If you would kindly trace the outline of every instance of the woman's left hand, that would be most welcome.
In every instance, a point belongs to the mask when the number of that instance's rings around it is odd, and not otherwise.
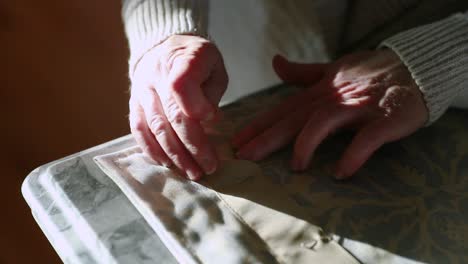
[[[386,143],[408,136],[424,125],[429,116],[422,95],[408,70],[395,53],[389,49],[383,50],[361,52],[345,56],[335,62],[327,64],[304,64],[292,63],[277,55],[273,60],[273,66],[279,77],[287,83],[306,85],[305,89],[296,94],[272,110],[260,115],[250,124],[234,136],[232,143],[238,150],[237,156],[243,159],[260,160],[291,142],[295,140],[291,166],[293,170],[299,171],[307,168],[318,145],[329,135],[341,128],[353,128],[358,131],[334,168],[334,177],[341,179],[351,176],[362,166],[379,147]]]

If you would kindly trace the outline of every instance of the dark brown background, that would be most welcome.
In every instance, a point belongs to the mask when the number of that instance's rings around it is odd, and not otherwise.
[[[0,99],[1,126],[0,133],[1,150],[0,157],[2,190],[0,194],[1,203],[7,207],[1,209],[0,232],[0,263],[60,263],[59,259],[33,219],[29,209],[20,192],[20,186],[26,175],[37,166],[128,133],[126,117],[127,113],[127,48],[120,15],[120,1],[106,0],[102,1],[86,0],[52,1],[17,0],[13,1],[0,1]]]

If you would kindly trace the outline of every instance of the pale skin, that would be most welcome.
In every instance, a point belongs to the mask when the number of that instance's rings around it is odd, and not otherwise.
[[[242,159],[258,161],[289,144],[295,144],[290,164],[294,171],[304,171],[310,164],[317,147],[327,136],[340,129],[351,128],[357,131],[353,139],[331,171],[337,179],[343,179],[354,175],[378,148],[386,143],[398,140],[413,133],[423,126],[429,117],[422,95],[408,70],[392,50],[377,50],[350,54],[328,64],[300,64],[291,62],[277,55],[273,60],[273,68],[284,82],[298,84],[305,88],[286,100],[269,112],[262,113],[233,137],[232,144],[238,151],[237,156]],[[202,38],[194,36],[179,35],[171,37],[148,52],[137,65],[133,76],[130,103],[130,126],[133,135],[143,151],[160,164],[175,167],[183,172],[192,180],[197,180],[205,174],[212,174],[218,166],[218,158],[203,129],[203,124],[208,120],[216,119],[219,110],[217,106],[227,86],[228,78],[221,55],[215,45]]]
[[[146,53],[137,65],[132,79],[131,96],[129,103],[130,112],[129,116],[131,131],[135,139],[145,153],[157,162],[168,167],[175,167],[182,171],[192,180],[197,180],[204,174],[211,174],[217,169],[218,161],[214,148],[209,142],[202,126],[202,121],[215,120],[218,112],[218,104],[227,86],[228,78],[221,55],[215,45],[204,39],[196,36],[174,35]]]

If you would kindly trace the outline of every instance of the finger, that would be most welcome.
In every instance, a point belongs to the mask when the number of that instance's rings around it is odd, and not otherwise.
[[[170,99],[168,101],[163,103],[164,112],[174,131],[192,157],[204,171],[207,174],[211,174],[217,169],[218,161],[215,149],[210,142],[203,128],[199,122],[184,115],[175,101],[176,100]]]
[[[203,170],[207,174],[211,174],[217,169],[218,159],[215,151],[204,131],[204,130],[199,121],[186,116],[183,112],[174,98],[171,96],[160,102],[162,102],[160,106],[165,116],[176,135],[191,156]],[[160,86],[156,88],[158,94],[163,92]]]
[[[343,154],[341,158],[337,163],[335,167],[334,176],[338,179],[343,179],[351,176],[369,159],[374,152],[384,144],[392,140],[394,132],[390,129],[391,125],[386,119],[381,121],[375,121],[364,127],[357,132],[352,141]]]
[[[158,92],[163,100],[167,100],[169,97],[173,97],[185,115],[200,120],[210,120],[214,114],[216,108],[209,100],[202,89],[202,84],[209,79],[213,72],[214,67],[217,65],[217,59],[220,55],[215,47],[210,45],[198,52],[196,56],[179,58],[174,60],[170,72],[167,84],[170,92],[172,93],[168,94],[165,89],[162,94]]]
[[[280,120],[290,115],[303,105],[315,100],[315,97],[319,96],[320,91],[325,89],[321,83],[320,83],[304,91],[301,91],[287,99],[272,110],[260,114],[250,123],[241,130],[235,134],[230,143],[236,148],[239,148],[250,141],[264,131]]]
[[[172,161],[174,165],[182,171],[185,172],[190,179],[195,180],[199,179],[202,175],[202,171],[185,148],[182,142],[180,141],[166,117],[162,108],[160,100],[154,89],[148,88],[142,94],[140,101],[145,114],[147,124],[151,132],[166,154]]]
[[[171,160],[168,158],[164,151],[154,137],[154,136],[149,129],[145,119],[145,116],[143,110],[139,104],[134,99],[130,99],[130,113],[129,117],[130,125],[131,132],[133,136],[137,143],[143,151],[145,153],[156,162],[165,166],[169,168],[172,164]]]
[[[224,63],[221,59],[214,68],[212,73],[208,79],[203,83],[203,91],[211,105],[215,107],[218,111],[218,106],[221,99],[227,88],[229,79],[226,70],[224,66]]]
[[[312,84],[320,80],[324,74],[325,70],[327,64],[313,63],[303,64],[305,63],[294,63],[289,61],[282,56],[276,55],[273,59],[272,63],[274,69],[276,73],[283,81],[287,83],[298,84]]]
[[[235,148],[239,148],[250,141],[256,136],[264,131],[273,125],[275,121],[281,120],[286,116],[295,111],[295,110],[300,104],[302,98],[304,98],[303,94],[300,91],[299,93],[289,98],[285,101],[270,111],[265,112],[260,114],[251,122],[247,125],[241,130],[235,134],[231,141],[231,143]]]
[[[330,134],[339,128],[344,126],[357,117],[358,117],[357,112],[352,109],[339,106],[335,106],[328,104],[314,112],[310,117],[306,124],[298,136],[294,147],[293,158],[291,162],[291,166],[293,170],[304,170],[308,165],[318,145]]]
[[[257,161],[262,159],[292,141],[304,125],[306,122],[313,106],[309,105],[306,105],[291,113],[286,117],[280,120],[270,128],[267,129],[246,144],[238,151],[237,155],[239,158]]]

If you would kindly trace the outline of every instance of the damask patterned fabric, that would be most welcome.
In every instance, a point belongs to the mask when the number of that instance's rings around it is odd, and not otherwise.
[[[232,174],[224,179],[209,177],[201,183],[189,183],[174,174],[158,171],[136,148],[99,158],[101,166],[126,194],[118,179],[125,179],[137,186],[142,186],[132,175],[144,174],[149,181],[156,181],[153,188],[170,192],[167,186],[186,185],[188,193],[194,194],[192,209],[187,205],[181,206],[180,215],[191,215],[192,220],[202,219],[192,212],[205,208],[221,208],[220,217],[209,220],[209,227],[221,223],[220,219],[225,219],[223,223],[235,223],[233,230],[242,231],[238,233],[227,233],[240,240],[224,238],[230,246],[222,248],[236,248],[237,253],[231,255],[234,261],[249,257],[258,262],[297,260],[288,256],[288,252],[302,252],[302,248],[313,248],[306,253],[332,256],[336,253],[326,253],[329,248],[343,252],[335,242],[326,243],[331,232],[331,237],[364,263],[412,263],[417,262],[440,263],[468,263],[468,257],[468,169],[468,111],[450,110],[436,123],[399,142],[389,144],[380,149],[350,181],[336,181],[327,172],[327,167],[337,159],[351,138],[350,132],[338,133],[322,144],[317,151],[311,169],[302,173],[293,173],[287,168],[291,149],[285,149],[259,163],[261,174],[255,171],[243,174]],[[226,121],[220,129],[227,136],[240,127],[259,111],[270,108],[273,104],[296,91],[290,87],[280,86],[224,107]],[[128,162],[135,158],[129,153],[134,153],[141,165],[128,167]],[[127,170],[131,174],[122,174],[118,177],[112,176],[111,171]],[[165,198],[160,201],[174,207],[174,200]],[[269,233],[262,230],[263,225],[270,231],[278,228],[278,233]],[[284,246],[278,237],[284,238],[292,247]],[[276,215],[270,219],[257,218],[271,213]],[[279,231],[283,226],[289,226],[288,232]],[[210,238],[216,235],[200,235],[199,238]],[[250,250],[248,240],[255,244]],[[198,196],[197,190],[203,190],[203,195]],[[161,196],[153,196],[155,202]],[[337,256],[346,256],[345,252]],[[319,227],[326,231],[321,233]]]

